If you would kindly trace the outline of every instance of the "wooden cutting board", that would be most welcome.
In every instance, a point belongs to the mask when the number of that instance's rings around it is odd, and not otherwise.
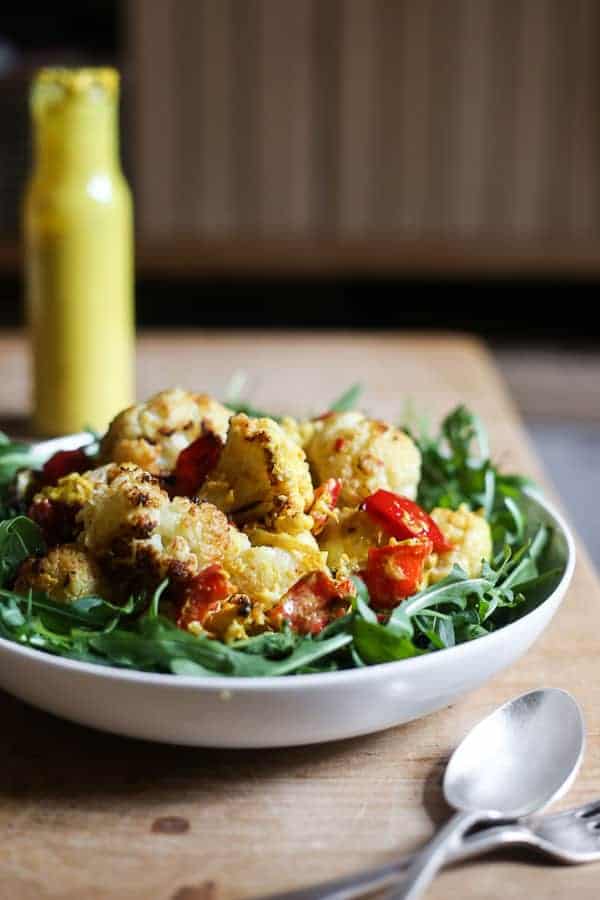
[[[268,751],[221,751],[159,746],[97,733],[40,713],[5,695],[0,695],[1,746],[0,755],[0,898],[110,898],[176,900],[226,900],[291,888],[389,859],[395,851],[415,849],[447,815],[439,785],[446,758],[469,728],[498,704],[528,689],[553,684],[570,690],[584,707],[589,737],[585,764],[563,807],[600,796],[600,693],[597,686],[600,585],[580,545],[576,576],[565,603],[545,635],[521,662],[448,710],[378,735],[313,747]],[[140,397],[174,383],[222,394],[232,371],[247,370],[254,402],[276,409],[314,413],[354,380],[366,383],[365,405],[376,414],[398,419],[406,401],[435,417],[462,400],[479,412],[489,424],[496,458],[509,467],[543,478],[511,403],[490,358],[480,343],[467,337],[439,336],[186,333],[140,340],[138,363]],[[427,896],[435,900],[450,898],[598,898],[600,865],[567,869],[507,854],[443,873]],[[18,336],[0,337],[0,416],[16,417],[26,409],[24,344]]]

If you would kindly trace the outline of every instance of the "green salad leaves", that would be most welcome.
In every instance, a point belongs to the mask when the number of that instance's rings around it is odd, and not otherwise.
[[[265,634],[230,646],[206,637],[197,637],[182,630],[158,612],[158,603],[151,603],[149,609],[140,616],[140,609],[148,605],[144,598],[132,598],[124,607],[118,607],[99,597],[81,598],[68,605],[54,602],[44,595],[33,592],[27,597],[0,587],[0,637],[70,659],[141,670],[187,675],[274,676],[318,670],[320,661],[333,655],[352,642],[352,635],[345,630],[312,638],[296,636],[288,629],[278,633]]]
[[[13,496],[13,483],[18,470],[36,467],[36,460],[34,452],[29,445],[17,442],[11,442],[7,436],[0,432],[0,522],[18,514]]]
[[[45,549],[43,537],[39,528],[33,521],[24,516],[16,516],[0,522],[0,588],[14,578],[21,563],[28,557],[32,555],[41,555]]]
[[[487,435],[479,418],[463,406],[459,406],[443,420],[439,434],[431,438],[427,434],[411,435],[420,448],[422,456],[422,474],[417,501],[426,510],[441,507],[457,508],[464,502],[472,510],[482,508],[491,526],[495,547],[506,545],[512,546],[523,542],[526,530],[526,521],[522,506],[523,489],[532,486],[531,480],[519,475],[508,475],[500,472],[490,459]],[[478,454],[474,450],[474,444],[479,448]]]
[[[484,508],[494,538],[494,559],[484,565],[480,576],[472,579],[456,565],[446,578],[407,599],[383,618],[372,609],[366,584],[358,576],[353,579],[356,591],[348,614],[332,622],[317,636],[300,636],[286,625],[281,632],[269,632],[227,645],[204,636],[198,637],[181,630],[161,612],[162,583],[152,597],[133,597],[123,606],[116,606],[100,597],[85,597],[68,605],[55,602],[42,593],[20,596],[10,589],[19,566],[29,555],[42,555],[45,548],[40,530],[11,500],[11,485],[19,468],[32,465],[32,456],[26,445],[14,444],[0,435],[0,637],[65,658],[131,669],[180,675],[264,677],[331,671],[399,660],[454,646],[501,628],[529,610],[556,584],[562,572],[549,568],[545,555],[551,536],[544,525],[533,531],[527,519],[524,489],[530,484],[525,477],[501,474],[490,460],[486,434],[477,417],[461,405],[446,418],[438,435],[412,434],[424,458],[418,501],[427,511],[436,506],[455,508],[465,503],[470,509]],[[355,385],[329,407],[339,412],[355,407],[361,387]],[[241,401],[239,384],[236,397],[228,398],[231,406],[257,415],[257,411]]]

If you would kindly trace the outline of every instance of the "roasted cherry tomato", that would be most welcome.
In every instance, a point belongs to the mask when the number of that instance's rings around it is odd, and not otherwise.
[[[208,615],[217,611],[221,603],[234,593],[234,589],[223,569],[219,565],[215,564],[205,568],[196,576],[177,587],[176,592],[180,610],[177,620],[178,627],[185,629],[193,622],[203,623]]]
[[[270,619],[275,628],[280,629],[286,620],[293,630],[301,634],[317,634],[333,620],[345,614],[349,608],[349,597],[356,592],[350,580],[335,582],[325,572],[317,571],[305,576],[292,586],[279,603],[271,610]]]
[[[432,541],[421,538],[413,538],[402,542],[369,550],[366,570],[361,573],[369,591],[374,608],[392,608],[398,605],[402,600],[418,591],[423,577],[424,561],[433,549]]]
[[[325,481],[315,490],[313,503],[310,510],[310,514],[314,522],[312,533],[316,535],[320,534],[326,526],[332,512],[336,507],[342,485],[341,479],[331,478]]]
[[[82,448],[70,451],[60,451],[54,454],[45,464],[42,471],[42,477],[45,485],[49,485],[56,484],[60,478],[69,474],[83,472],[90,469],[90,459]]]
[[[32,502],[28,510],[28,515],[41,529],[48,547],[70,542],[75,538],[77,528],[76,517],[80,507],[53,500],[46,497],[41,497]]]
[[[448,542],[435,522],[417,503],[405,497],[386,490],[378,490],[364,501],[364,508],[371,517],[384,528],[387,533],[399,540],[421,537],[432,541],[434,552],[444,552],[452,549],[452,545]]]
[[[197,492],[204,482],[209,472],[216,466],[222,450],[223,444],[220,438],[211,432],[207,432],[199,437],[180,453],[177,460],[175,471],[175,482],[174,491],[175,495],[191,496]]]

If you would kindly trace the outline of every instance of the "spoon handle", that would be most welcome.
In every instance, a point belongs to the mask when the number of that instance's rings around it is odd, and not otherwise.
[[[400,856],[392,862],[386,863],[345,876],[282,893],[262,895],[253,900],[356,900],[377,891],[390,890],[403,880],[406,871],[414,856]],[[524,823],[513,820],[504,820],[502,824],[492,825],[468,837],[454,849],[447,861],[450,864],[473,858],[511,844],[536,845],[535,836],[531,829]]]
[[[450,857],[456,853],[462,843],[465,833],[474,825],[495,817],[483,811],[469,811],[456,813],[448,822],[412,860],[405,873],[402,883],[384,894],[384,900],[414,900],[421,895]]]

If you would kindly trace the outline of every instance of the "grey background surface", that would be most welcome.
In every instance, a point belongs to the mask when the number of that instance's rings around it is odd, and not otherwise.
[[[598,527],[598,513],[600,506],[600,424],[563,421],[536,421],[526,419],[526,424],[535,446],[562,499],[564,506],[588,549],[596,565],[600,567],[600,531]]]
[[[600,506],[600,352],[589,346],[575,347],[562,345],[535,347],[525,344],[493,347],[494,354],[523,417],[533,443],[563,502],[563,506],[587,547],[596,565],[600,568],[600,530],[597,525]]]

